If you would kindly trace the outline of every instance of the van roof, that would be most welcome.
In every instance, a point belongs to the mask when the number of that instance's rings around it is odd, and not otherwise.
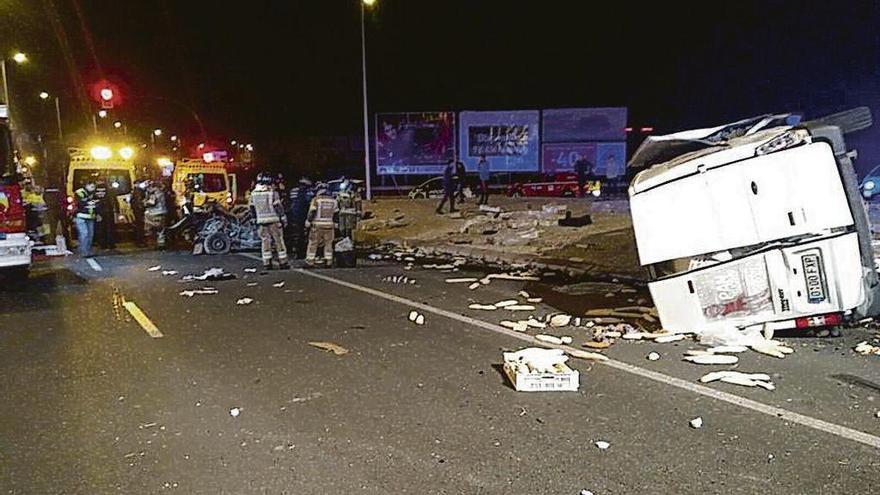
[[[760,116],[715,127],[684,131],[668,135],[648,137],[636,151],[628,166],[636,168],[650,167],[636,175],[630,186],[631,193],[637,193],[681,177],[695,173],[698,165],[709,167],[754,156],[755,149],[780,134],[790,129],[801,119],[792,113]]]

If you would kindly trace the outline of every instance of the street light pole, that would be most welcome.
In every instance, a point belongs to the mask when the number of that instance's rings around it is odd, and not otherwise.
[[[6,57],[0,59],[0,72],[2,72],[2,77],[4,96],[4,102],[6,106],[7,118],[9,125],[10,132],[13,128],[13,124],[10,101],[9,96],[9,87],[8,82],[6,62]]]
[[[365,4],[372,4],[373,0],[361,0],[361,36],[362,60],[363,92],[363,123],[365,152],[364,157],[365,172],[366,200],[372,200],[371,179],[370,146],[369,135],[369,123],[368,110],[366,60],[365,27]]]
[[[57,95],[54,99],[56,114],[57,127],[58,127],[59,142],[63,140],[63,134],[61,116],[59,97]]]

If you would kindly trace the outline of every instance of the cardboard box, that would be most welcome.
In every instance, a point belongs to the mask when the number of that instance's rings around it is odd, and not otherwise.
[[[563,372],[557,373],[522,373],[518,371],[516,365],[505,361],[503,368],[506,374],[516,390],[528,392],[551,391],[577,391],[579,388],[579,372],[563,364],[558,365]]]

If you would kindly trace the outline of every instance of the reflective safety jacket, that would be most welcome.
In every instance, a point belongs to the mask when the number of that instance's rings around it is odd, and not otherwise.
[[[253,209],[257,225],[264,225],[282,222],[279,212],[283,207],[278,193],[271,187],[264,185],[257,185],[250,194],[250,205]]]
[[[316,197],[312,200],[309,212],[309,217],[312,225],[319,227],[334,227],[334,217],[338,210],[338,203],[334,198],[322,195]]]
[[[77,212],[75,217],[90,220],[96,220],[96,210],[98,205],[98,201],[94,193],[90,193],[84,188],[80,188],[75,191]]]

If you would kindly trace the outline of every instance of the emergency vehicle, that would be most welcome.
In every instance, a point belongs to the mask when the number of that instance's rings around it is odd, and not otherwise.
[[[648,285],[664,329],[676,332],[710,330],[714,327],[789,329],[837,325],[880,313],[880,282],[875,267],[871,233],[852,162],[856,152],[847,149],[843,134],[867,128],[872,122],[868,108],[861,108],[801,124],[798,116],[787,114],[762,116],[717,127],[649,137],[635,153],[629,165],[638,168],[650,167],[636,175],[629,188],[632,219],[641,264],[647,267],[652,280]]]
[[[90,149],[80,148],[69,148],[70,159],[67,176],[66,185],[67,204],[66,209],[69,216],[75,213],[75,191],[84,185],[87,180],[92,180],[114,190],[118,203],[118,216],[116,223],[133,223],[134,217],[130,202],[133,185],[136,179],[136,169],[133,160],[133,150],[129,147],[123,146],[116,150],[104,146],[97,146]]]
[[[22,200],[21,188],[14,174],[14,156],[11,135],[5,119],[0,121],[0,272],[18,279],[26,279],[31,265],[32,243],[26,232],[26,213]]]
[[[206,203],[214,203],[227,208],[231,208],[235,202],[236,194],[236,185],[234,179],[226,170],[225,161],[205,161],[204,159],[184,158],[175,163],[172,179],[172,189],[177,199],[178,206],[182,206],[186,200],[187,184],[189,183],[193,189],[193,200],[194,206],[202,206]]]

